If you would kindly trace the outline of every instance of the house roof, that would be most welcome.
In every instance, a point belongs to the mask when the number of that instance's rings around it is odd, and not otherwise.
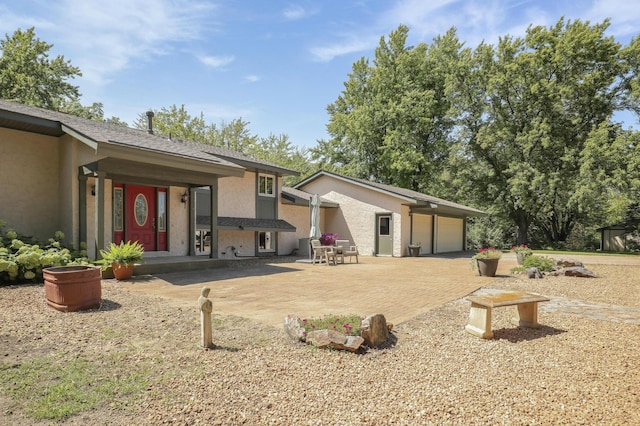
[[[401,199],[404,203],[417,208],[422,207],[427,210],[431,210],[449,214],[459,214],[467,216],[481,216],[486,215],[486,212],[470,207],[439,198],[411,190],[390,185],[370,181],[363,179],[350,177],[322,170],[316,173],[300,182],[293,187],[296,189],[300,189],[312,182],[323,177],[329,177],[379,192]]]
[[[169,139],[164,136],[148,133],[147,131],[78,117],[68,114],[6,101],[0,99],[0,127],[9,128],[52,136],[70,135],[93,147],[99,153],[103,152],[112,155],[120,149],[131,149],[148,154],[160,154],[212,164],[230,169],[252,169],[271,172],[283,175],[299,175],[295,171],[221,147],[178,139]]]
[[[302,190],[290,187],[283,186],[281,192],[283,202],[290,204],[298,204],[308,206],[311,198],[313,194],[307,192]],[[320,207],[338,207],[338,204],[327,199],[323,197],[319,197],[320,203]]]

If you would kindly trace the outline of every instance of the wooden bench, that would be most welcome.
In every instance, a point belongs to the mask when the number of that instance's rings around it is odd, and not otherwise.
[[[465,328],[470,333],[479,337],[487,339],[493,338],[493,334],[491,326],[492,314],[492,309],[497,307],[517,305],[519,325],[523,327],[538,328],[537,320],[538,302],[550,301],[547,297],[525,292],[505,291],[500,293],[472,296],[465,298],[471,302],[471,309],[468,323]]]

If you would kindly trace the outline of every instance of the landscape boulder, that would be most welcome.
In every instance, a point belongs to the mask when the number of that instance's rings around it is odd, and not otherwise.
[[[356,352],[365,340],[359,336],[346,336],[338,331],[323,329],[325,330],[320,330],[309,332],[306,337],[307,342],[321,349],[329,347],[334,349],[345,350],[352,352]]]
[[[361,336],[363,337],[365,345],[371,348],[376,348],[384,344],[389,339],[389,329],[383,314],[373,314],[364,319],[361,324]]]
[[[583,263],[577,260],[560,258],[555,261],[556,268],[575,267],[584,267]]]
[[[597,276],[593,272],[583,267],[577,266],[573,266],[569,267],[565,267],[557,271],[555,275],[564,276],[580,277],[589,278],[594,278]]]
[[[542,273],[539,269],[535,267],[531,267],[526,269],[526,273],[529,279],[543,278],[543,274]]]
[[[286,315],[284,323],[284,327],[285,331],[290,338],[295,341],[306,341],[306,335],[304,327],[301,325],[298,317],[293,315]]]

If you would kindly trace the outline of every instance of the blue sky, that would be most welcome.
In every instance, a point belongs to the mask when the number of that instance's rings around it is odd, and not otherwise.
[[[353,63],[362,57],[372,58],[381,36],[386,36],[402,23],[410,27],[409,45],[430,41],[454,25],[461,40],[474,48],[481,40],[494,44],[502,34],[522,35],[529,24],[550,26],[562,17],[600,22],[609,16],[613,22],[608,32],[625,45],[637,33],[640,20],[640,3],[633,0],[553,0],[549,1],[465,0],[325,0],[320,1],[236,0],[0,0],[0,34],[11,34],[18,28],[35,27],[38,38],[53,45],[52,56],[63,55],[83,72],[83,76],[71,82],[80,87],[83,105],[102,101],[106,117],[116,116],[130,124],[145,110],[184,104],[191,116],[203,112],[208,123],[219,123],[241,117],[250,123],[250,131],[261,136],[285,133],[296,146],[314,146],[317,139],[328,139],[326,106],[338,98]]]

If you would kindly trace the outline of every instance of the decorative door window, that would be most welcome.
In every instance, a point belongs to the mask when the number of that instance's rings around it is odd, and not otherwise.
[[[135,199],[134,206],[135,211],[134,214],[136,222],[140,226],[144,226],[148,218],[148,203],[146,197],[142,194],[138,194]]]
[[[123,188],[114,188],[114,231],[123,231],[124,222],[123,217],[124,212],[123,207]]]
[[[160,191],[158,194],[158,207],[157,205],[158,213],[158,231],[166,231],[166,192]]]

